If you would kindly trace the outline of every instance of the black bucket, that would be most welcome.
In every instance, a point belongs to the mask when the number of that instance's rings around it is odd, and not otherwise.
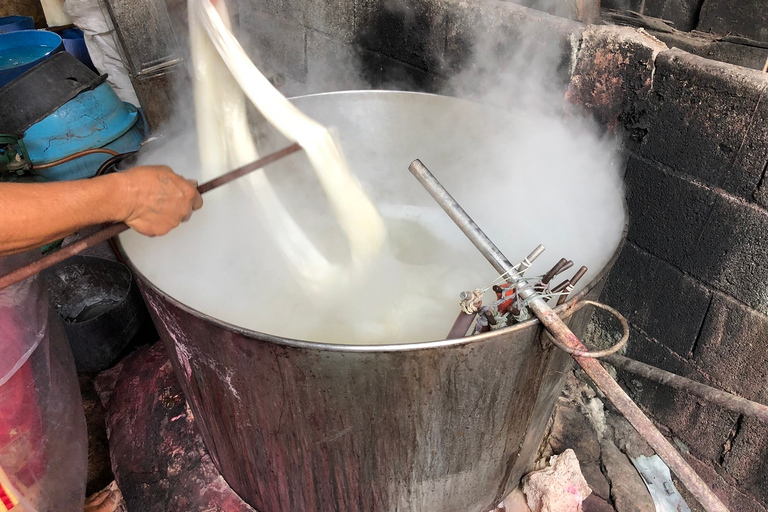
[[[49,269],[46,274],[49,290],[49,301],[61,317],[74,357],[78,372],[97,372],[107,369],[116,362],[136,336],[149,321],[148,313],[129,269],[120,262],[90,256],[75,256]]]

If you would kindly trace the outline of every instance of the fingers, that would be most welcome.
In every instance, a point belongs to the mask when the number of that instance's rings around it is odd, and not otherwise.
[[[195,198],[194,196],[192,207],[193,211],[195,210],[199,210],[203,205],[203,200],[202,196],[198,193],[196,191]]]
[[[200,209],[203,205],[203,201],[202,197],[198,191],[197,193],[198,182],[197,180],[187,179],[187,182],[195,188],[195,194],[193,198],[192,207],[193,211]],[[189,217],[182,221],[185,222]]]

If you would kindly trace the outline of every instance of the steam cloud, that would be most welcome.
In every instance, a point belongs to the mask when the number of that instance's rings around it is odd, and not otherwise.
[[[420,157],[511,261],[520,260],[540,242],[549,248],[528,274],[542,274],[562,256],[591,267],[582,285],[592,280],[615,252],[625,221],[620,171],[623,167],[614,141],[564,104],[563,53],[559,45],[535,33],[523,34],[513,47],[493,34],[481,33],[472,38],[473,56],[445,86],[442,92],[474,102],[393,92],[374,101],[364,93],[299,98],[295,103],[310,116],[336,130],[350,165],[388,222],[390,245],[371,274],[346,287],[330,288],[319,298],[306,294],[275,248],[270,227],[243,213],[248,202],[258,201],[243,184],[234,183],[205,195],[206,206],[187,224],[163,238],[149,239],[130,232],[121,237],[129,257],[152,282],[175,298],[207,314],[239,326],[291,338],[328,342],[372,344],[414,342],[444,338],[458,312],[458,292],[488,285],[497,275],[407,171],[410,161]],[[285,203],[319,248],[335,262],[349,258],[343,237],[304,155],[296,154],[265,171]],[[289,83],[294,92],[312,92],[358,87],[363,77],[353,52],[341,52],[321,65],[311,66],[306,84]],[[192,179],[202,175],[193,131],[145,150],[141,163],[165,163]],[[277,149],[284,141],[255,121],[254,132],[263,151]]]

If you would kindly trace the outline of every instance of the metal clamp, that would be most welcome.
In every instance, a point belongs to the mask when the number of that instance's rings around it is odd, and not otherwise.
[[[564,319],[571,316],[587,305],[591,305],[597,308],[605,310],[612,314],[621,324],[623,332],[622,338],[615,344],[607,349],[596,351],[586,351],[573,349],[565,346],[557,340],[544,328],[543,331],[549,341],[560,349],[575,357],[598,358],[607,356],[615,353],[622,349],[628,341],[630,332],[628,322],[623,315],[613,308],[602,303],[590,300],[582,300],[567,311],[562,317]]]

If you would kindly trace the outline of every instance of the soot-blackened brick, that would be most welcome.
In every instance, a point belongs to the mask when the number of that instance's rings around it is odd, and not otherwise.
[[[706,318],[695,354],[695,362],[720,385],[729,391],[754,400],[767,389],[768,377],[768,317],[748,308],[731,298],[716,292]]]
[[[611,274],[601,299],[614,307],[624,314],[631,323],[681,356],[688,357],[696,341],[710,303],[711,293],[693,279],[666,262],[640,249],[632,243],[627,243]]]
[[[762,503],[753,496],[738,488],[738,483],[720,467],[716,470],[714,465],[705,463],[688,454],[684,457],[693,469],[721,500],[731,512],[766,512],[765,501]],[[694,498],[683,488],[679,488],[689,505],[694,502]]]
[[[704,32],[711,32],[719,34],[733,34],[759,41],[768,42],[768,11],[764,0],[704,0],[697,29]]]
[[[765,286],[768,281],[768,211],[733,196],[718,195],[710,216],[695,246],[688,256],[685,266],[693,275],[705,283],[732,296],[763,313],[768,314],[768,293]]]
[[[656,54],[667,48],[662,42],[634,28],[613,26],[591,26],[584,32],[581,46],[574,69],[567,97],[570,102],[583,106],[603,125],[612,129],[618,129],[622,124],[633,138],[640,139],[645,135],[644,127],[637,125],[644,111],[647,95],[652,85],[653,63]]]
[[[713,61],[678,50],[669,50],[659,54],[656,59],[656,68],[650,108],[645,122],[648,132],[639,149],[641,155],[743,197],[751,197],[762,175],[762,170],[768,156],[768,140],[764,123],[764,95],[768,82],[768,78],[759,72],[724,63]]]
[[[768,165],[767,163],[763,176],[754,193],[753,196],[757,203],[763,207],[768,209]]]
[[[434,73],[439,71],[445,50],[446,30],[448,12],[445,0],[430,2],[418,0],[356,0],[355,29],[354,41],[364,49],[377,52],[425,71]]]
[[[253,10],[246,18],[241,19],[241,26],[245,35],[253,44],[258,51],[257,57],[272,71],[283,74],[303,83],[306,79],[306,31],[305,27],[281,17]]]
[[[673,23],[675,28],[682,31],[689,31],[696,28],[697,23],[702,0],[656,0],[654,1],[644,2],[643,14],[654,17],[670,21]]]
[[[631,396],[660,423],[669,428],[675,436],[688,446],[694,455],[711,463],[718,463],[722,455],[724,445],[728,440],[738,419],[738,414],[719,408],[685,392],[620,370],[618,375],[624,381]],[[682,360],[660,344],[635,333],[628,351],[628,356],[639,359],[651,364],[706,384],[710,384],[695,368],[691,363]]]
[[[350,0],[304,0],[304,23],[306,27],[337,37],[345,41],[352,41],[355,33],[355,3]]]
[[[573,56],[584,28],[580,23],[552,16],[505,1],[492,1],[480,2],[464,0],[445,0],[448,13],[445,54],[442,64],[442,73],[449,77],[459,72],[474,73],[474,81],[496,81],[500,71],[513,71],[522,76],[547,68],[556,68],[558,80],[566,84],[570,76]]]
[[[628,161],[625,182],[630,221],[628,239],[644,249],[686,271],[682,265],[686,262],[687,256],[695,245],[708,220],[717,195],[709,189],[666,171],[654,164],[650,164],[633,156]]]
[[[724,457],[724,465],[728,473],[739,481],[740,487],[756,497],[764,504],[768,503],[768,425],[754,418],[745,417],[740,425],[740,429],[733,441],[733,445]]]

